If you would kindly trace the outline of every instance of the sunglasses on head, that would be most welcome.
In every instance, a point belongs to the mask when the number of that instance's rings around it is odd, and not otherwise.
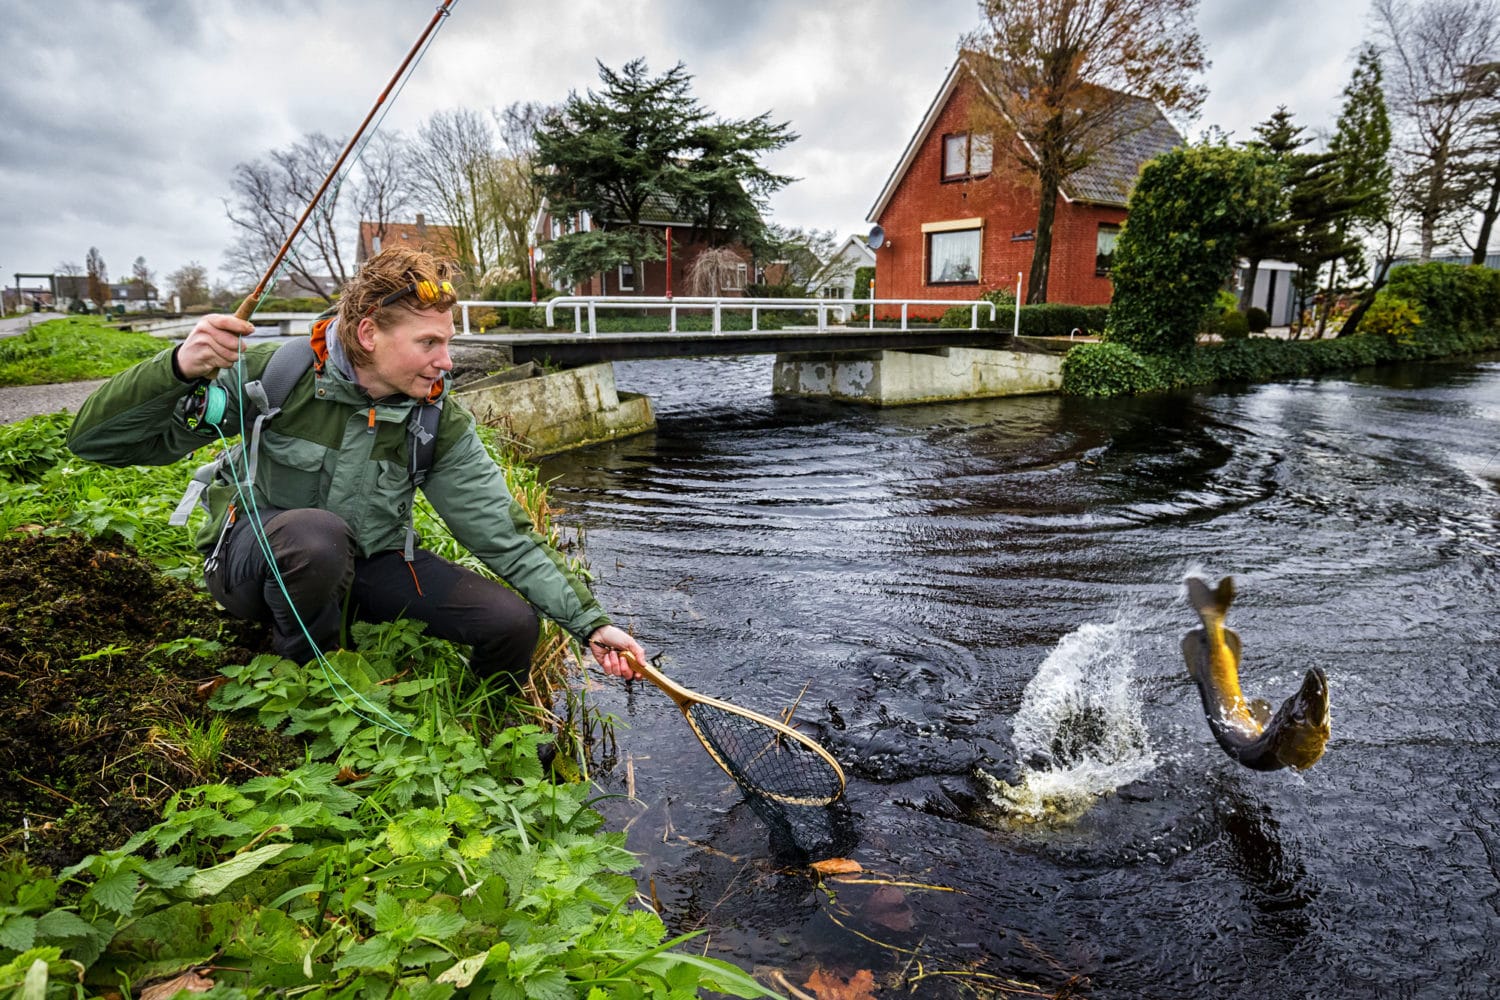
[[[386,296],[370,309],[370,314],[391,304],[406,296],[414,294],[423,305],[433,305],[446,295],[455,295],[454,286],[447,280],[436,282],[423,280],[414,282]]]

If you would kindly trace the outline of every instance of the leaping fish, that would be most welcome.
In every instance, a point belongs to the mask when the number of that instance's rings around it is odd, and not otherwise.
[[[1252,769],[1269,771],[1288,766],[1304,770],[1321,758],[1330,735],[1329,690],[1326,674],[1319,666],[1308,669],[1300,689],[1272,715],[1267,701],[1258,698],[1247,701],[1240,687],[1239,672],[1241,649],[1240,637],[1223,623],[1235,593],[1232,577],[1224,577],[1214,590],[1201,578],[1189,577],[1186,582],[1189,602],[1198,613],[1203,627],[1188,632],[1181,643],[1189,674],[1197,684],[1209,726],[1218,743],[1230,757]]]

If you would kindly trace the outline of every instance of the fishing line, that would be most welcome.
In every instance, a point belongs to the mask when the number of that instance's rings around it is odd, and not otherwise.
[[[229,369],[235,377],[238,429],[241,443],[240,458],[244,460],[243,480],[231,446],[221,424],[211,422],[226,453],[230,479],[273,579],[336,697],[351,713],[367,722],[410,738],[413,734],[377,705],[372,703],[337,672],[316,643],[290,595],[270,545],[254,495],[254,482],[246,483],[251,473],[251,457],[246,442],[244,395],[246,370],[243,338],[236,339],[236,359]],[[335,199],[348,174],[339,175],[352,150],[358,160],[432,45],[455,0],[443,0],[415,49],[408,55],[351,142],[346,147],[258,285],[235,314],[247,322],[257,313],[267,286],[279,276],[306,220],[332,184]],[[344,697],[340,685],[378,717],[370,718]],[[384,105],[373,130],[368,128],[379,106]]]

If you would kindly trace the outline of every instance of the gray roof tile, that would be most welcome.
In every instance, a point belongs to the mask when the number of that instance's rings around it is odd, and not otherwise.
[[[1064,181],[1063,187],[1068,197],[1077,201],[1125,207],[1141,168],[1149,160],[1181,144],[1183,139],[1154,103],[1146,99],[1123,94],[1116,94],[1121,103],[1118,113],[1121,124],[1116,131],[1118,137],[1105,143],[1089,164],[1076,172]]]

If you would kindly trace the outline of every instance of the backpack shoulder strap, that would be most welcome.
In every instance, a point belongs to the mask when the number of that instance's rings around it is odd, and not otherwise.
[[[408,423],[410,434],[409,475],[413,485],[419,487],[424,483],[427,472],[432,466],[435,456],[438,424],[441,416],[442,402],[440,398],[435,401],[422,404],[415,409]]]
[[[260,378],[244,384],[243,393],[256,410],[247,448],[243,441],[198,469],[169,520],[173,525],[185,525],[193,506],[201,504],[207,506],[201,495],[226,465],[234,472],[238,461],[245,460],[245,480],[253,484],[257,470],[260,436],[263,425],[277,414],[291,390],[316,361],[316,355],[309,338],[302,337],[285,343],[272,354]]]
[[[263,399],[266,405],[261,411],[269,417],[278,411],[295,385],[314,364],[315,354],[309,337],[298,337],[282,345],[273,353],[257,383],[260,388],[261,398],[254,400],[259,407]]]
[[[258,411],[251,431],[245,479],[252,484],[255,480],[258,463],[260,438],[263,425],[277,415],[291,390],[313,365],[315,357],[309,338],[297,338],[284,344],[273,353],[259,379],[245,384],[244,391]]]
[[[415,408],[408,422],[409,438],[409,479],[414,488],[421,488],[435,459],[438,425],[441,415],[442,397]],[[417,537],[414,525],[415,504],[414,500],[408,510],[408,521],[404,549],[404,558],[409,564],[413,561]]]

